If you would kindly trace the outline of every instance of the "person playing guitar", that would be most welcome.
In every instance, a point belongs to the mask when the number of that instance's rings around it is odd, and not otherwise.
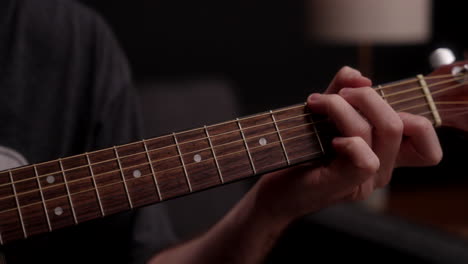
[[[422,95],[425,107],[430,106],[429,116],[412,111],[415,105],[397,109],[381,88],[371,88],[372,82],[355,69],[344,67],[336,75],[325,92],[311,94],[300,109],[301,113],[326,116],[339,133],[328,142],[322,142],[314,125],[311,133],[317,138],[322,153],[329,142],[333,153],[329,162],[318,164],[305,159],[295,162],[281,136],[281,128],[274,116],[282,111],[269,112],[272,126],[279,138],[277,145],[283,164],[263,171],[267,172],[224,218],[203,234],[191,240],[165,250],[152,257],[149,263],[258,263],[262,261],[285,229],[291,222],[306,214],[318,211],[336,203],[366,199],[375,190],[389,184],[394,168],[404,166],[428,166],[437,164],[442,159],[442,152],[433,124],[441,125],[444,120],[435,110],[431,95],[426,92],[429,86],[424,79],[415,80],[425,89]],[[34,39],[36,31],[28,31],[32,21],[23,18],[36,8],[42,10],[45,1],[39,5],[28,3],[25,7],[5,0],[3,12],[19,16],[2,16],[6,19],[19,19],[17,38],[8,38],[17,47],[7,51],[15,58],[26,52],[32,61],[25,65],[17,65],[13,59],[6,64],[14,74],[4,71],[0,77],[1,88],[12,94],[13,102],[4,102],[0,107],[0,115],[13,115],[24,123],[13,123],[33,131],[36,126],[46,131],[56,132],[57,125],[47,121],[57,119],[68,125],[60,134],[75,138],[73,144],[88,144],[84,150],[104,148],[116,142],[124,143],[137,139],[135,106],[128,98],[133,98],[126,63],[108,30],[95,16],[77,6],[52,1],[46,6],[58,8],[49,16],[59,21],[66,20],[65,13],[82,20],[77,13],[87,18],[72,27],[76,30],[84,30],[81,36],[87,36],[84,43],[96,51],[92,55],[75,49],[73,41],[84,41],[59,27],[44,38],[50,38],[36,46],[28,46],[25,40]],[[0,172],[3,206],[0,212],[0,234],[4,243],[11,234],[28,237],[29,232],[41,233],[38,226],[28,226],[28,215],[21,212],[23,200],[17,195],[22,192],[20,183],[32,179],[37,180],[38,192],[38,203],[43,205],[45,229],[53,230],[56,218],[69,213],[71,224],[80,222],[78,200],[72,199],[68,178],[67,157],[54,162],[62,174],[54,177],[40,172],[46,168],[40,164],[29,167],[33,176],[18,173],[22,168]],[[262,174],[254,149],[248,144],[247,126],[243,126],[246,117],[232,122],[241,138],[252,175]],[[68,194],[69,207],[50,207],[42,189],[43,184],[55,184],[56,179],[61,179],[64,192]],[[104,216],[106,210],[105,199],[99,197],[98,181],[93,167],[94,159],[108,161],[92,151],[81,156],[84,161],[91,171],[89,178],[98,200],[97,210]],[[185,167],[181,137],[173,133],[174,149],[180,158],[182,180],[186,181],[190,191],[206,188],[204,183],[191,182],[191,171]],[[105,149],[100,154],[111,153],[122,174],[122,182],[128,196],[128,208],[133,208],[133,200],[130,183],[125,179],[125,166],[120,163],[124,146]],[[38,79],[52,85],[47,93],[42,92],[35,98],[28,97],[26,88],[39,84],[31,81],[21,82],[30,73],[35,73]],[[216,142],[210,142],[213,130],[206,126],[202,131],[212,150],[211,159],[217,162],[212,170],[219,172],[220,183],[224,183],[222,166],[216,160]],[[166,194],[162,181],[168,178],[157,178],[153,172],[155,188],[160,202]],[[6,222],[12,220],[6,216],[15,208],[16,231],[8,230]],[[43,123],[34,122],[34,109],[48,113]],[[44,138],[36,138],[32,132],[23,138],[40,141],[42,147],[50,147]],[[151,147],[150,140],[137,143],[146,149],[149,164]],[[12,131],[4,131],[4,142],[15,142]],[[47,45],[60,48],[45,59],[43,51],[50,49]],[[89,78],[86,67],[96,62],[94,77]],[[257,149],[269,144],[266,138],[260,137]],[[144,178],[140,170],[133,170],[133,178]],[[60,70],[66,60],[67,70],[56,75],[52,72]],[[113,143],[106,137],[111,131],[116,134]],[[119,132],[118,124],[122,121],[127,130]],[[57,41],[64,37],[72,42],[63,44]],[[65,154],[69,152],[58,149],[49,152]],[[42,111],[48,107],[57,107],[55,111]],[[195,164],[203,157],[194,155]],[[23,107],[15,101],[25,99]],[[123,116],[122,120],[117,116],[113,116],[117,112]],[[58,84],[73,87],[62,89]],[[103,116],[112,118],[104,123]],[[55,252],[40,252],[54,256]],[[174,187],[171,191],[183,194]],[[84,76],[88,76],[88,81],[80,80]],[[32,157],[35,150],[27,150]],[[8,208],[7,200],[14,204]],[[94,237],[88,237],[90,245]],[[113,85],[116,89],[104,88]],[[7,20],[12,29],[13,22]],[[33,67],[34,63],[44,66]],[[85,71],[75,76],[77,71]],[[51,65],[43,61],[56,63]]]

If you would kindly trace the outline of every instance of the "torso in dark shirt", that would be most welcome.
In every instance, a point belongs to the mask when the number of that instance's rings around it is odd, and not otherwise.
[[[0,5],[0,149],[0,161],[3,153],[4,166],[14,166],[15,161],[34,163],[76,154],[91,150],[124,143],[138,139],[139,125],[127,62],[106,25],[91,11],[71,1],[57,0],[44,1],[26,0],[1,0]],[[9,263],[27,263],[36,262],[59,263],[128,262],[128,257],[132,215],[127,213],[95,221],[10,244],[3,248]],[[11,159],[12,155],[17,155],[17,160]]]

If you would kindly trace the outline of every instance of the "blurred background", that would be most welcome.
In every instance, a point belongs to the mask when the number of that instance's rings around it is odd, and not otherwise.
[[[428,57],[433,50],[440,47],[451,47],[458,60],[462,60],[468,49],[466,14],[468,7],[468,1],[416,0],[403,1],[287,0],[274,1],[254,0],[197,1],[183,0],[162,1],[156,0],[117,1],[80,0],[101,14],[113,30],[130,62],[136,87],[140,95],[145,125],[145,138],[180,130],[200,126],[301,102],[312,92],[325,90],[333,75],[344,65],[355,67],[370,75],[375,85],[431,72]],[[332,260],[340,256],[371,260],[370,251],[385,257],[378,262],[391,262],[401,260],[430,263],[468,262],[467,246],[468,230],[468,172],[466,168],[468,141],[466,135],[449,129],[439,129],[445,155],[441,164],[433,168],[397,169],[391,185],[374,199],[374,206],[346,205],[332,208],[306,218],[293,225],[269,257],[271,263],[323,257]],[[178,235],[182,238],[190,237],[207,228],[226,212],[253,183],[255,178],[166,203]],[[209,213],[196,215],[197,209]]]

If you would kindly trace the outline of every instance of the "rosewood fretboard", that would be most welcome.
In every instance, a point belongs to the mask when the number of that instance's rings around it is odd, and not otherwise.
[[[325,120],[312,116],[302,104],[218,124],[106,149],[0,172],[0,240],[1,244],[101,217],[166,200],[172,198],[251,176],[278,169],[324,156],[332,135]],[[424,90],[420,79],[412,79],[376,89],[395,109],[424,115],[434,122],[433,112],[427,103],[430,96]]]

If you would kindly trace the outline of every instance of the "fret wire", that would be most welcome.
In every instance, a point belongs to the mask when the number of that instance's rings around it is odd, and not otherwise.
[[[426,113],[429,114],[431,113]],[[425,112],[424,114],[426,114]]]
[[[33,165],[34,173],[35,171],[35,176],[39,189],[39,190],[41,197],[43,205],[43,207],[47,222],[49,230],[50,231],[52,231],[52,229],[50,221],[48,214],[48,210],[45,201],[42,189],[39,179],[39,175],[38,174],[36,165]]]
[[[210,136],[207,129],[207,128],[206,124],[204,127],[205,133],[208,139],[209,144],[211,149],[212,154],[216,165],[221,182],[224,183],[224,179],[221,172],[220,167],[218,163],[218,162]]]
[[[282,132],[300,127],[311,125],[313,125],[313,123],[307,123],[299,125],[293,127],[289,127],[285,129],[282,129],[281,132]],[[243,141],[243,139],[239,139],[241,140],[232,141],[228,143],[222,144],[215,147],[227,146],[225,145],[233,144],[238,142]],[[96,177],[104,175],[108,173],[114,172],[118,170],[114,170],[112,171],[108,171],[94,176]],[[175,157],[176,156],[173,156],[169,157],[157,160],[158,161],[162,161],[170,159]],[[268,135],[278,133],[275,131],[271,132],[262,134],[263,135]],[[70,181],[71,182],[77,182],[86,178],[80,178],[82,179],[78,179]],[[321,121],[316,121],[315,124],[323,122],[325,122],[328,120],[319,120]],[[201,150],[196,150],[198,151],[187,152],[189,153],[183,154],[185,155],[193,153],[200,151]],[[130,166],[127,168],[132,168],[136,167],[140,165],[145,165],[143,164],[139,164],[134,166]],[[100,164],[103,162],[99,162],[91,164],[94,165]],[[52,186],[48,187],[43,188],[48,189],[54,187]],[[32,192],[30,191],[26,192],[20,193],[22,194]],[[201,149],[203,150],[207,150],[210,148],[204,148],[206,149]],[[112,160],[108,160],[106,161],[111,161],[116,159],[110,159]],[[127,155],[126,157],[133,156],[131,155]],[[300,115],[301,117],[306,115]],[[77,167],[73,169],[80,168],[78,167]],[[141,153],[137,153],[139,154],[143,153],[142,151]],[[23,182],[21,181],[16,181],[19,182]],[[83,167],[85,166],[81,166],[79,167]],[[4,198],[0,198],[0,200],[2,199]],[[62,171],[64,171],[63,168]]]
[[[159,196],[159,198],[161,201],[163,200],[159,187],[153,165],[149,154],[147,146],[146,141],[144,138],[142,141],[144,145],[145,150],[148,162],[150,166],[152,174],[153,182],[154,180],[155,187]]]
[[[173,133],[173,137],[176,144],[177,150],[179,154],[180,159],[185,175],[190,192],[192,192],[192,188],[188,175],[181,151],[177,140],[176,135],[177,134]]]
[[[307,133],[286,139],[285,141],[289,141],[290,140],[308,136],[315,134],[314,132],[310,132],[312,133]],[[176,166],[178,167],[173,167],[159,172],[164,172],[169,171],[175,169],[181,168],[183,166]],[[296,158],[297,159],[298,159],[312,155],[315,155],[323,152],[319,151],[311,154],[310,154]],[[93,188],[89,189],[88,189],[71,194],[73,195],[83,193],[94,189]],[[223,157],[233,154],[244,152],[244,150],[239,151],[233,152],[229,154],[223,155]],[[65,197],[64,195],[62,196],[56,197],[46,200],[48,201],[55,200],[60,198]],[[35,203],[34,203],[22,206],[22,208],[28,207],[42,202],[37,202]],[[105,185],[106,187],[121,183],[121,181],[117,182],[116,182]],[[264,146],[260,146],[256,147],[251,148],[253,149],[258,149],[266,147]],[[2,211],[0,213],[15,210],[14,208]],[[277,143],[280,141],[274,141],[267,144],[272,144]],[[208,159],[204,160],[200,162],[205,162],[210,160]],[[145,174],[147,175],[142,175],[142,177],[148,176],[151,174]],[[136,179],[130,179],[125,181],[131,181]],[[191,163],[187,165],[195,164],[196,163]],[[282,163],[277,163],[280,164]]]
[[[120,172],[121,177],[124,184],[125,191],[127,195],[128,203],[129,201],[130,208],[133,208],[133,206],[128,189],[124,176],[123,170],[120,159],[118,152],[115,146],[113,147],[114,151],[118,164]]]
[[[395,86],[400,85],[414,81],[418,79],[414,78],[405,81],[401,81],[389,84],[384,86],[380,85],[380,87],[374,89],[377,90],[384,89],[388,89]],[[455,78],[449,74],[450,80],[446,81],[443,81],[428,85],[428,87],[433,87],[445,83],[449,81],[454,81],[463,79],[464,77]],[[273,111],[277,113],[298,108],[305,106],[303,104],[293,106],[281,108]],[[265,113],[256,115],[252,116],[248,116],[237,120],[247,120],[251,118],[261,116],[267,114]],[[433,79],[442,78],[447,75],[442,75],[438,76],[427,76],[426,79]],[[206,127],[211,127],[229,123],[233,122],[235,121],[227,121],[220,123],[211,125]],[[110,148],[105,148],[107,149],[103,149],[90,152],[88,153],[94,153],[106,150],[110,150]],[[392,103],[391,105],[403,102],[409,100],[400,100]],[[438,93],[444,91],[444,89],[432,92],[432,94]],[[184,133],[196,130],[200,128],[194,128],[196,129],[188,130],[181,133]],[[166,135],[162,136],[153,138],[154,139],[162,138],[168,136]],[[126,144],[120,146],[125,146],[133,144],[135,142],[130,143]],[[68,158],[78,157],[80,155],[69,156]],[[386,94],[387,98],[393,94]],[[287,119],[279,120],[276,122],[281,122]],[[40,165],[48,162],[46,162],[35,164]],[[19,168],[13,168],[12,171],[14,171]],[[419,99],[414,97],[408,99]],[[409,88],[410,91],[416,88]],[[51,174],[47,174],[41,176],[45,176],[44,177]],[[83,166],[72,168],[75,169]],[[420,87],[416,87],[417,89],[422,88]],[[231,133],[236,131],[226,132]],[[184,143],[189,143],[188,141]]]
[[[277,123],[301,117],[310,115],[310,113],[305,113],[307,114],[302,114],[288,118],[277,120]],[[219,136],[237,132],[239,132],[237,129],[232,131],[226,132],[211,136],[214,138]],[[256,125],[244,128],[244,130],[253,128],[266,125],[270,125],[272,123],[266,123],[262,124]],[[117,159],[113,158],[115,159],[110,159],[98,162],[92,163],[92,165],[96,165],[111,161]],[[89,166],[87,165],[82,165],[65,170],[64,171],[68,171]],[[181,143],[180,145],[191,143],[196,141],[206,139],[205,137],[201,139],[193,140]],[[150,150],[149,152],[159,150],[166,148],[176,146],[174,145],[165,146],[154,150]],[[129,157],[137,155],[144,152],[139,152],[138,153],[130,154],[121,157]],[[52,175],[57,172],[41,175],[40,178]],[[107,149],[102,149],[94,152],[96,152],[108,150],[112,150],[112,148],[105,148]],[[132,143],[121,145],[119,147],[130,145],[136,143],[132,141]],[[14,183],[23,182],[27,180],[19,180]],[[327,120],[322,120],[315,122],[318,123],[323,122]],[[72,158],[80,155],[76,155],[68,157],[66,158]],[[40,165],[45,163],[39,163],[35,165]],[[6,185],[8,184],[2,184],[0,187]],[[88,152],[88,154],[95,153],[93,152]],[[16,171],[13,168],[12,171]],[[284,131],[288,129],[283,129]],[[230,142],[229,144],[235,142]],[[207,126],[207,128],[209,127],[211,126]],[[184,131],[184,133],[186,132],[188,131]],[[198,129],[193,129],[196,130]],[[272,132],[275,133],[277,132]],[[169,135],[164,135],[167,136]],[[222,144],[225,145],[227,144]],[[189,152],[192,153],[194,152]]]
[[[282,137],[280,133],[280,131],[275,118],[272,110],[270,110],[270,114],[272,119],[277,133],[280,140],[281,145],[288,165],[290,165],[291,164],[285,147],[283,141]]]
[[[376,90],[378,90],[381,94],[381,96],[387,103],[388,101],[383,90],[381,85],[378,85]]]
[[[94,174],[89,157],[88,153],[86,152],[85,154],[87,161],[90,173],[91,173],[91,177],[95,188],[94,187],[96,194],[97,198],[100,208],[103,217],[105,214],[100,197],[98,188],[96,183]]]
[[[70,203],[71,209],[75,224],[79,224],[78,223],[75,210],[73,204],[73,203],[69,189],[68,182],[66,178],[64,168],[62,163],[62,159],[60,157],[58,160],[60,167],[62,175],[65,185],[67,193],[68,198]]]
[[[436,127],[440,126],[442,122],[436,106],[434,103],[431,93],[425,80],[423,76],[424,75],[417,75],[417,77],[421,86],[422,91],[426,98],[427,104],[428,102],[429,107],[432,112]]]
[[[308,117],[311,121],[311,123],[313,127],[315,134],[320,146],[322,153],[323,154],[325,154],[325,151],[322,144],[321,139],[319,135],[315,124],[314,121],[311,116],[308,116]]]
[[[247,143],[245,136],[240,123],[238,118],[237,117],[236,121],[240,131],[246,149],[254,174],[256,174],[256,169],[254,165],[252,157],[248,146]]]
[[[393,105],[404,101],[409,101],[407,100],[399,100],[401,101],[392,102]],[[292,109],[300,107],[301,106],[293,106],[285,109]],[[284,111],[284,109],[283,109],[279,109],[274,111],[279,112]],[[92,153],[105,150],[107,149],[102,149],[104,150],[99,150],[92,152],[90,153]],[[287,119],[283,119],[281,120],[276,121],[279,122],[286,120]],[[231,132],[226,132],[228,133],[232,133],[237,131],[229,131]],[[80,155],[70,156],[69,158],[78,156]],[[413,98],[415,97],[409,99],[416,99],[421,97]],[[84,166],[79,166],[81,167],[72,168],[74,169],[79,168]],[[16,182],[21,182],[25,180],[20,180]],[[4,185],[0,185],[0,186],[9,185],[7,184],[2,184]],[[50,174],[45,174],[47,175],[43,175],[43,177],[44,177]],[[132,144],[134,143],[128,143],[130,144],[125,144],[127,145]],[[434,86],[432,83],[430,86]],[[217,124],[213,125],[211,126],[216,126]],[[95,164],[99,164],[101,162],[99,162]],[[15,169],[12,169],[12,171],[15,171]],[[385,88],[389,88],[387,87],[382,87]],[[304,115],[299,115],[302,116],[306,116]],[[243,119],[247,119],[249,118],[245,118]],[[261,125],[265,125],[267,124],[263,124]],[[126,156],[130,156],[132,155],[128,155]],[[319,120],[317,123],[320,122]],[[387,97],[389,96],[387,95],[386,95]],[[441,91],[436,91],[439,92]],[[437,92],[432,92],[435,93]],[[425,96],[420,96],[423,97]],[[121,145],[124,146],[126,145]],[[38,163],[41,164],[43,163]],[[227,123],[226,121],[225,123]],[[254,127],[253,125],[252,127]],[[250,126],[249,128],[251,128]],[[216,136],[218,136],[217,134]],[[162,137],[164,137],[163,135]],[[187,141],[186,143],[188,143]],[[134,153],[133,155],[135,155]],[[105,162],[104,160],[103,162]]]
[[[395,82],[384,86],[380,85],[381,87],[375,89],[387,89],[399,85],[418,80],[414,78],[408,80]],[[458,79],[454,78],[452,74],[446,74],[444,75],[427,76],[424,78],[428,79],[447,78],[451,78],[450,81],[455,81],[463,78],[463,77]],[[298,104],[300,105],[295,105],[274,110],[274,112],[278,113],[284,111],[295,109],[304,106],[304,104]],[[227,121],[213,124],[206,127],[211,127],[229,123],[235,122],[235,120],[230,120],[232,121]],[[268,114],[266,113],[256,115],[244,117],[238,120],[247,120],[251,118]],[[111,148],[104,148],[106,149],[101,149],[89,152],[87,154],[92,154],[98,152],[106,150],[111,150]],[[198,130],[200,128],[195,128],[190,130],[184,131],[182,133]],[[129,145],[134,144],[134,141],[126,144],[120,145],[121,147]],[[168,136],[166,135],[156,137],[151,139],[157,139]],[[80,156],[81,154],[70,156],[66,158],[71,158]],[[45,162],[38,163],[35,165],[41,165],[51,161],[47,161]],[[15,171],[20,168],[13,168],[12,171]],[[277,120],[280,122],[284,120]],[[433,84],[428,86],[434,86]],[[76,167],[72,169],[80,168]],[[41,175],[46,177],[47,175]],[[460,76],[463,74],[459,74]],[[231,131],[234,132],[236,131]],[[227,132],[230,133],[232,132]]]
[[[28,237],[25,226],[22,214],[21,208],[17,194],[15,184],[13,183],[13,179],[12,172],[10,169],[9,173],[10,179],[13,184],[12,185],[13,190],[16,202],[18,209],[18,213],[20,220],[21,225],[23,230],[24,238],[26,238]]]

